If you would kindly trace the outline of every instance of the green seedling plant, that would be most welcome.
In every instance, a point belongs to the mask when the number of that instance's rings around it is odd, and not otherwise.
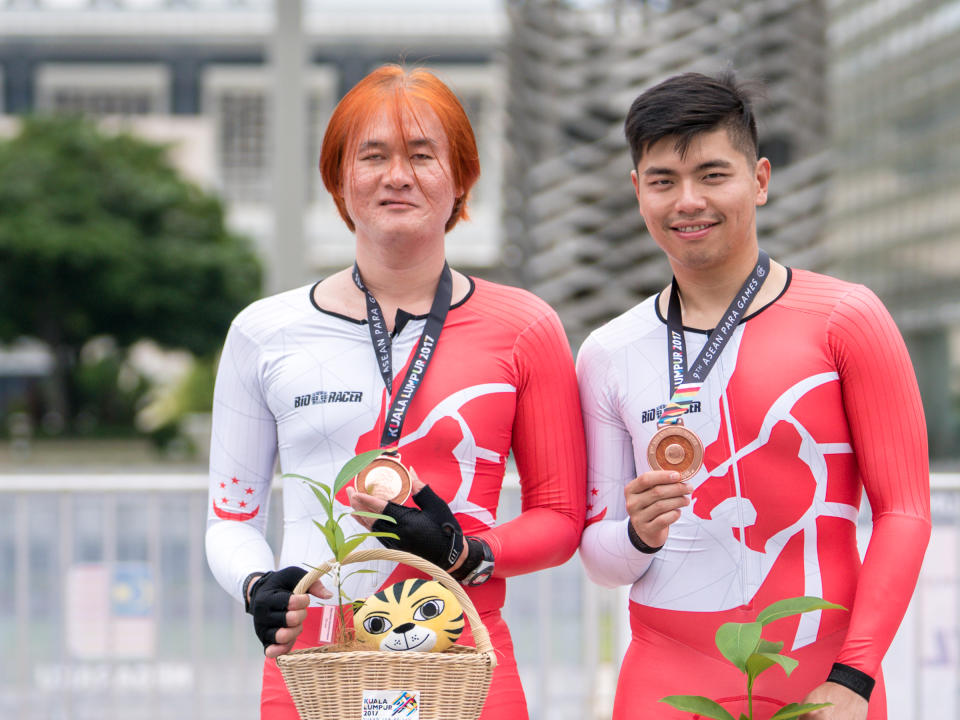
[[[325,515],[323,520],[312,520],[323,535],[334,560],[333,576],[338,598],[339,628],[337,638],[337,644],[347,644],[350,639],[344,607],[353,601],[344,590],[343,585],[347,578],[355,574],[375,572],[367,569],[354,569],[344,575],[341,564],[348,555],[369,537],[385,537],[400,539],[395,533],[368,531],[346,535],[339,522],[346,516],[350,515],[382,520],[396,524],[396,520],[390,516],[366,511],[352,510],[336,513],[335,496],[359,473],[384,452],[383,448],[360,453],[345,463],[338,473],[332,486],[305,476],[288,472],[281,477],[300,479],[309,487],[322,507]]]
[[[718,628],[715,638],[716,646],[723,656],[746,675],[748,713],[736,719],[717,702],[702,696],[688,695],[677,695],[665,697],[660,700],[678,710],[717,720],[754,720],[753,707],[753,688],[756,679],[762,672],[778,664],[789,677],[799,661],[780,653],[784,642],[771,642],[761,636],[763,627],[772,622],[786,617],[818,610],[847,608],[816,597],[804,596],[785,599],[774,603],[761,611],[753,623],[725,623]],[[788,720],[832,704],[790,703],[781,708],[771,716],[770,720]]]

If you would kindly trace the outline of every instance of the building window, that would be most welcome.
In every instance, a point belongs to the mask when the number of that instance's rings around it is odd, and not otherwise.
[[[269,96],[270,69],[261,65],[251,66],[218,66],[210,68],[204,75],[203,113],[213,118],[216,128],[219,184],[226,199],[232,202],[256,205],[269,205],[271,152],[269,130],[270,115]],[[335,100],[337,74],[331,68],[313,67],[307,72],[306,123],[307,134],[304,167],[308,180],[308,197],[313,198],[320,192],[316,164],[319,142]]]
[[[39,111],[81,113],[99,117],[162,114],[169,113],[169,94],[170,80],[167,68],[159,65],[127,65],[119,66],[106,63],[63,64],[49,63],[37,69],[36,106]]]

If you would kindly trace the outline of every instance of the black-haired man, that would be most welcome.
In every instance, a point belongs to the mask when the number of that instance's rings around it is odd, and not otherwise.
[[[652,237],[666,254],[675,277],[670,286],[593,333],[580,350],[578,368],[589,458],[588,521],[580,551],[591,578],[607,586],[630,585],[632,639],[620,673],[614,720],[689,717],[656,701],[672,694],[700,694],[718,699],[735,717],[746,710],[743,675],[716,652],[713,635],[723,622],[751,622],[763,607],[790,596],[819,596],[850,609],[819,611],[779,621],[765,629],[800,665],[789,677],[772,669],[754,684],[753,717],[766,719],[787,702],[832,703],[803,717],[834,720],[877,720],[887,717],[879,665],[910,600],[930,532],[929,487],[925,425],[915,378],[901,336],[880,301],[866,288],[775,263],[758,246],[755,209],[766,202],[771,170],[769,160],[758,157],[757,128],[749,95],[730,73],[714,78],[698,74],[676,75],[637,97],[624,125],[635,168],[631,174],[641,214]],[[874,530],[862,568],[856,542],[856,519],[864,489],[873,510]]]

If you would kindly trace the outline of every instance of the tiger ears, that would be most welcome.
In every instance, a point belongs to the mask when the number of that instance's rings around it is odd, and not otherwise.
[[[354,614],[358,612],[360,608],[364,605],[366,599],[361,599],[359,600],[354,600],[352,603],[352,610]]]

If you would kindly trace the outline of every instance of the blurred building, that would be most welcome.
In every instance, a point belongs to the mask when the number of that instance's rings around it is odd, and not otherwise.
[[[192,178],[219,191],[227,202],[231,227],[254,237],[267,263],[271,290],[310,280],[327,269],[347,265],[353,256],[353,241],[322,185],[317,167],[320,141],[329,115],[340,96],[373,68],[388,61],[430,66],[455,90],[467,108],[477,133],[483,172],[472,199],[470,223],[462,223],[450,237],[450,261],[464,268],[481,270],[499,262],[500,158],[502,77],[494,56],[506,26],[499,0],[460,2],[413,0],[400,4],[386,0],[105,0],[0,0],[0,130],[11,127],[2,114],[77,111],[118,121],[153,139],[174,141],[175,160]],[[290,193],[297,196],[302,222],[284,230]],[[281,108],[299,108],[300,119],[272,112],[279,103]],[[276,163],[277,146],[293,159],[287,167]],[[278,236],[278,226],[283,234],[302,234],[305,240]],[[296,93],[296,74],[301,76],[302,93]]]
[[[629,176],[632,164],[623,134],[623,121],[634,97],[669,76],[689,71],[715,74],[732,67],[742,80],[762,83],[766,90],[757,100],[761,154],[770,158],[774,168],[768,204],[757,215],[760,243],[780,261],[796,267],[822,268],[825,262],[823,239],[827,195],[826,16],[822,3],[801,0],[586,0],[556,2],[509,2],[511,29],[508,44],[508,148],[504,205],[506,257],[515,259],[515,279],[557,307],[572,341],[577,345],[589,331],[662,288],[671,276],[667,261],[642,224]]]
[[[884,300],[908,342],[924,400],[932,459],[942,462],[960,457],[960,128],[960,3],[956,0],[836,0],[830,4],[830,93],[833,177],[827,243],[832,257],[831,272],[868,285]]]

